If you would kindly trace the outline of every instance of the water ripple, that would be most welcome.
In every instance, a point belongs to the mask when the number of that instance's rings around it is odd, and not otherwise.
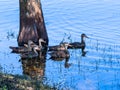
[[[54,45],[58,44],[64,39],[68,42],[80,41],[81,39],[80,35],[85,32],[90,38],[85,40],[86,44],[86,46],[85,50],[89,52],[86,55],[86,57],[82,57],[81,54],[81,50],[69,50],[71,55],[70,58],[69,63],[73,63],[69,69],[64,68],[64,61],[62,62],[47,61],[46,64],[46,69],[45,73],[48,79],[54,82],[58,82],[58,80],[60,80],[60,76],[64,82],[68,87],[72,88],[74,87],[79,90],[81,89],[75,85],[80,85],[81,81],[81,78],[84,78],[84,80],[90,79],[94,86],[99,83],[99,80],[104,79],[109,76],[109,78],[114,80],[117,75],[117,79],[119,76],[115,72],[119,73],[120,67],[120,54],[119,56],[120,48],[120,39],[119,41],[120,33],[120,4],[119,0],[99,0],[101,1],[95,0],[51,0],[53,1],[47,0],[42,0],[42,5],[45,22],[49,38],[49,45]],[[20,64],[16,61],[18,60],[19,56],[8,53],[10,50],[8,49],[9,45],[17,45],[17,38],[13,38],[9,40],[7,38],[7,34],[10,32],[14,33],[16,37],[17,37],[19,29],[19,0],[15,0],[11,2],[7,0],[1,0],[0,3],[1,8],[0,9],[0,29],[1,33],[0,37],[0,46],[3,47],[0,52],[0,56],[2,57],[0,63],[4,65],[4,60],[6,63],[8,67],[10,62],[11,63],[15,62],[14,65],[16,65],[20,66]],[[8,60],[11,59],[8,64],[7,60]],[[71,84],[72,78],[73,80],[72,85]],[[21,70],[21,72],[17,72],[18,74],[22,72]],[[95,78],[94,76],[98,77],[100,78]],[[102,88],[102,84],[101,82],[101,86]],[[56,72],[57,74],[53,73]],[[82,90],[86,90],[86,87],[85,89]],[[105,75],[105,77],[102,76]],[[70,37],[69,39],[67,38]],[[8,50],[5,49],[7,48]],[[15,56],[14,58],[12,57]],[[16,59],[17,56],[17,60]]]

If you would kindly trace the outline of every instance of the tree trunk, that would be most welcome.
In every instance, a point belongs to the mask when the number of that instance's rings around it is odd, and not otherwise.
[[[20,5],[20,28],[19,32],[18,39],[17,38],[18,44],[19,46],[23,46],[26,43],[28,43],[28,40],[32,40],[33,41],[37,44],[38,44],[38,40],[41,38],[45,40],[46,41],[46,45],[48,45],[48,36],[46,31],[45,22],[44,24],[44,19],[42,11],[42,9],[41,5],[40,0],[19,0],[20,2],[19,1]]]

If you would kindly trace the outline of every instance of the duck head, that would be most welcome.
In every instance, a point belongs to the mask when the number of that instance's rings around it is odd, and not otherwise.
[[[28,40],[28,44],[24,44],[25,47],[26,45],[26,47],[31,45],[35,43],[31,40]]]
[[[39,40],[39,46],[43,46],[41,44],[42,42],[45,43],[47,42],[45,41],[41,38]]]
[[[83,33],[82,35],[81,33],[81,38],[85,38],[83,37],[88,38],[89,38],[87,35]]]
[[[43,42],[46,43],[46,41],[45,41],[41,38],[40,37],[39,42]]]

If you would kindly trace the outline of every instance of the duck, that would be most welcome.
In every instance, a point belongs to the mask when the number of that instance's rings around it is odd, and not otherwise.
[[[69,47],[67,46],[72,46],[68,44],[70,43],[65,42],[64,43],[60,43],[59,45],[54,46],[50,46],[48,47],[48,51],[56,51],[63,50],[67,50],[65,49]]]
[[[42,49],[43,49],[41,42],[42,44],[42,42],[45,43],[47,42],[45,41],[44,40],[40,38],[39,41],[39,45],[35,44],[32,40],[28,40],[28,43],[26,44],[23,45],[25,46],[15,47],[11,46],[8,48],[12,49],[12,52],[17,53],[23,53],[27,52],[32,51],[33,47],[34,47],[35,50],[40,51]]]
[[[43,48],[41,43],[43,42],[46,43],[43,39],[39,39],[39,45],[36,45],[33,41],[29,40],[28,43],[29,44],[24,44],[25,47],[28,48],[29,51],[25,53],[21,54],[22,59],[23,58],[26,58],[30,56],[30,57],[34,56],[34,57],[38,56],[38,51],[41,51]]]
[[[11,46],[8,48],[12,49],[12,53],[23,53],[28,51],[28,49],[27,48],[22,46],[20,47],[15,47]]]
[[[33,43],[32,41],[28,41],[28,47],[23,46],[17,47],[10,46],[9,48],[12,49],[12,53],[25,53],[31,51],[33,49],[29,46]]]
[[[54,59],[54,60],[59,58],[61,60],[62,59],[66,59],[70,57],[69,51],[67,49],[69,45],[68,43],[64,43],[62,47],[63,48],[65,49],[61,50],[57,50],[53,51],[50,53],[49,53],[51,57],[50,58],[50,59]]]
[[[35,44],[33,41],[29,40],[28,43],[29,44],[25,44],[23,45],[29,49],[31,49],[31,52],[33,50],[37,55],[37,51],[41,51],[43,49],[42,42],[45,43],[47,42],[45,41],[44,40],[40,38],[39,41],[39,45]]]
[[[68,49],[74,49],[81,48],[83,53],[86,46],[84,39],[85,38],[89,38],[86,34],[82,33],[84,34],[81,34],[81,42],[77,42],[69,43]]]

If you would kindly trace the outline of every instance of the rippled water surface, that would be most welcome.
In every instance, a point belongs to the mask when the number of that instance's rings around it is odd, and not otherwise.
[[[80,41],[80,37],[81,33],[85,33],[86,35],[90,37],[90,38],[85,40],[86,42],[86,51],[88,51],[85,57],[81,56],[81,50],[77,49],[78,50],[69,50],[70,52],[70,58],[68,63],[72,65],[68,68],[65,68],[64,63],[65,65],[65,61],[60,61],[46,60],[45,66],[43,70],[44,70],[44,75],[46,78],[46,82],[50,85],[55,85],[60,88],[64,88],[64,90],[120,90],[120,53],[119,55],[120,49],[120,38],[119,40],[120,34],[120,4],[119,0],[51,0],[42,0],[42,5],[44,16],[46,26],[49,38],[49,45],[54,45],[58,44],[64,39],[65,42],[69,42]],[[17,46],[17,38],[19,30],[19,0],[9,1],[11,0],[0,0],[0,36],[0,61],[1,71],[14,74],[18,74],[22,75],[23,73],[23,66],[21,62],[20,63],[20,58],[19,54],[13,54],[9,48],[9,46]],[[47,59],[50,56],[47,53]]]

